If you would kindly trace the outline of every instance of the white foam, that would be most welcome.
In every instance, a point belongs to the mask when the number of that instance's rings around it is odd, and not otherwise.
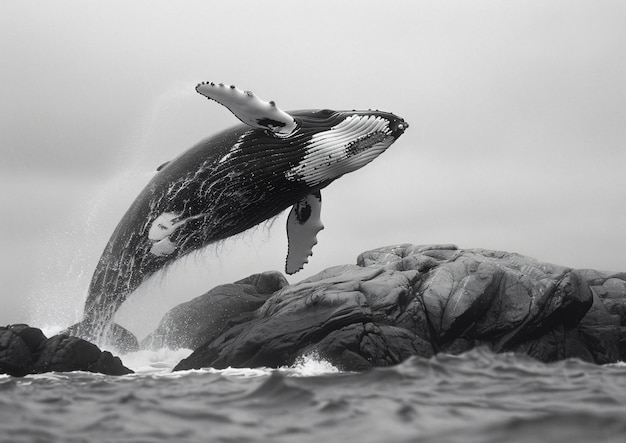
[[[126,354],[120,356],[124,364],[141,376],[149,375],[154,376],[179,377],[191,373],[207,373],[218,374],[229,377],[260,377],[267,376],[276,371],[292,377],[308,377],[339,373],[340,370],[314,352],[301,357],[291,366],[287,366],[276,369],[264,367],[256,368],[236,368],[230,367],[223,369],[205,368],[201,369],[172,372],[173,368],[183,359],[187,357],[193,352],[189,349],[182,349],[174,350],[166,348],[156,350],[143,350]]]
[[[189,349],[178,349],[174,350],[167,348],[162,348],[157,350],[142,350],[130,353],[120,356],[124,365],[134,371],[138,374],[145,375],[169,374],[176,365],[183,359],[189,356],[193,351]]]
[[[341,371],[338,368],[334,366],[328,361],[320,357],[318,353],[314,351],[297,359],[293,366],[286,368],[281,368],[281,370],[286,371],[291,376],[306,377],[315,376],[338,373]]]

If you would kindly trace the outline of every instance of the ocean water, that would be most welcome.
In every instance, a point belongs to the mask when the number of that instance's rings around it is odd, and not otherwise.
[[[523,356],[508,354],[496,355],[485,349],[479,349],[457,356],[440,355],[430,359],[413,358],[396,367],[375,369],[361,373],[342,372],[315,356],[309,356],[292,367],[276,369],[209,369],[172,373],[171,368],[190,351],[164,349],[154,352],[143,351],[123,356],[124,362],[138,372],[133,375],[116,377],[87,373],[54,373],[18,378],[0,376],[0,442],[413,442],[626,442],[626,364],[598,366],[574,360],[545,364]]]

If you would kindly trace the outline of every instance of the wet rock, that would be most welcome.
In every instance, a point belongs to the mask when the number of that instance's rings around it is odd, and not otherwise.
[[[261,306],[272,294],[288,284],[287,279],[278,271],[269,271],[259,274],[255,274],[231,284],[221,285],[190,301],[177,306],[165,314],[156,330],[147,336],[141,343],[143,348],[158,349],[164,347],[194,349],[218,337],[224,329],[249,320],[253,312]]]
[[[9,327],[0,327],[0,374],[7,374],[20,377],[30,373],[30,369],[33,363],[34,357],[33,353],[26,342],[15,332]]]
[[[134,372],[124,366],[119,358],[113,356],[109,351],[101,351],[97,346],[82,339],[61,334],[47,339],[39,329],[20,324],[0,328],[0,372],[15,376],[55,371],[66,372],[79,370],[114,375],[121,375]]]
[[[134,372],[124,366],[119,358],[113,356],[109,351],[102,351],[95,345],[80,338],[64,335],[57,335],[44,342],[40,348],[34,365],[32,371],[38,373],[55,371],[60,372],[66,372],[79,370],[91,372],[97,372],[112,375],[122,375]]]
[[[497,352],[522,352],[544,361],[573,358],[600,363],[612,362],[625,358],[626,300],[626,274],[573,269],[547,263],[512,253],[479,249],[460,249],[453,245],[434,245],[420,246],[405,244],[366,251],[358,257],[357,264],[334,267],[296,284],[280,288],[260,307],[241,321],[224,325],[174,369],[274,366],[290,365],[300,356],[314,352],[347,370],[396,364],[413,355],[428,357],[438,352],[460,353],[478,346],[487,346]]]
[[[23,324],[14,324],[7,327],[21,338],[31,351],[32,352],[36,352],[41,345],[46,339],[46,337],[40,329]]]

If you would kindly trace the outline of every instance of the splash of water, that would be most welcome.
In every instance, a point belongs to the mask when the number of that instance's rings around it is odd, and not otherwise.
[[[137,130],[134,135],[130,135],[123,149],[124,157],[120,163],[122,168],[102,182],[81,185],[83,190],[73,192],[83,200],[77,201],[73,209],[65,212],[62,232],[48,231],[45,239],[34,254],[35,259],[41,263],[39,275],[34,276],[38,280],[24,302],[28,323],[39,327],[49,334],[53,334],[82,319],[88,284],[100,254],[115,224],[132,199],[134,189],[141,189],[154,173],[151,164],[149,172],[141,162],[143,154],[151,148],[151,136],[159,126],[159,122],[167,117],[167,111],[175,102],[195,96],[194,82],[184,82],[160,94],[147,107],[144,118],[137,124]],[[77,184],[72,181],[72,189]]]
[[[337,367],[333,366],[330,362],[322,358],[317,351],[313,351],[298,358],[294,364],[294,365],[289,368],[290,375],[295,376],[301,376],[306,377],[324,375],[335,373],[339,373],[340,371]]]

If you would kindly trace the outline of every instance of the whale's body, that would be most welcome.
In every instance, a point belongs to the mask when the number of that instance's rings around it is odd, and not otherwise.
[[[107,326],[122,303],[147,278],[177,259],[195,250],[245,231],[293,206],[287,224],[289,247],[286,269],[288,273],[295,273],[306,263],[318,231],[323,228],[319,216],[321,201],[320,191],[337,178],[372,161],[400,136],[408,125],[400,118],[392,114],[378,111],[296,111],[283,114],[294,120],[291,128],[285,126],[275,114],[264,114],[259,104],[243,111],[235,106],[229,106],[228,100],[247,100],[237,88],[206,83],[207,92],[198,86],[198,91],[226,105],[245,123],[222,131],[202,141],[159,169],[122,218],[105,248],[94,272],[89,290],[82,327],[83,335],[92,337]],[[276,113],[275,105],[271,102],[267,108]],[[256,118],[258,126],[244,119]]]

